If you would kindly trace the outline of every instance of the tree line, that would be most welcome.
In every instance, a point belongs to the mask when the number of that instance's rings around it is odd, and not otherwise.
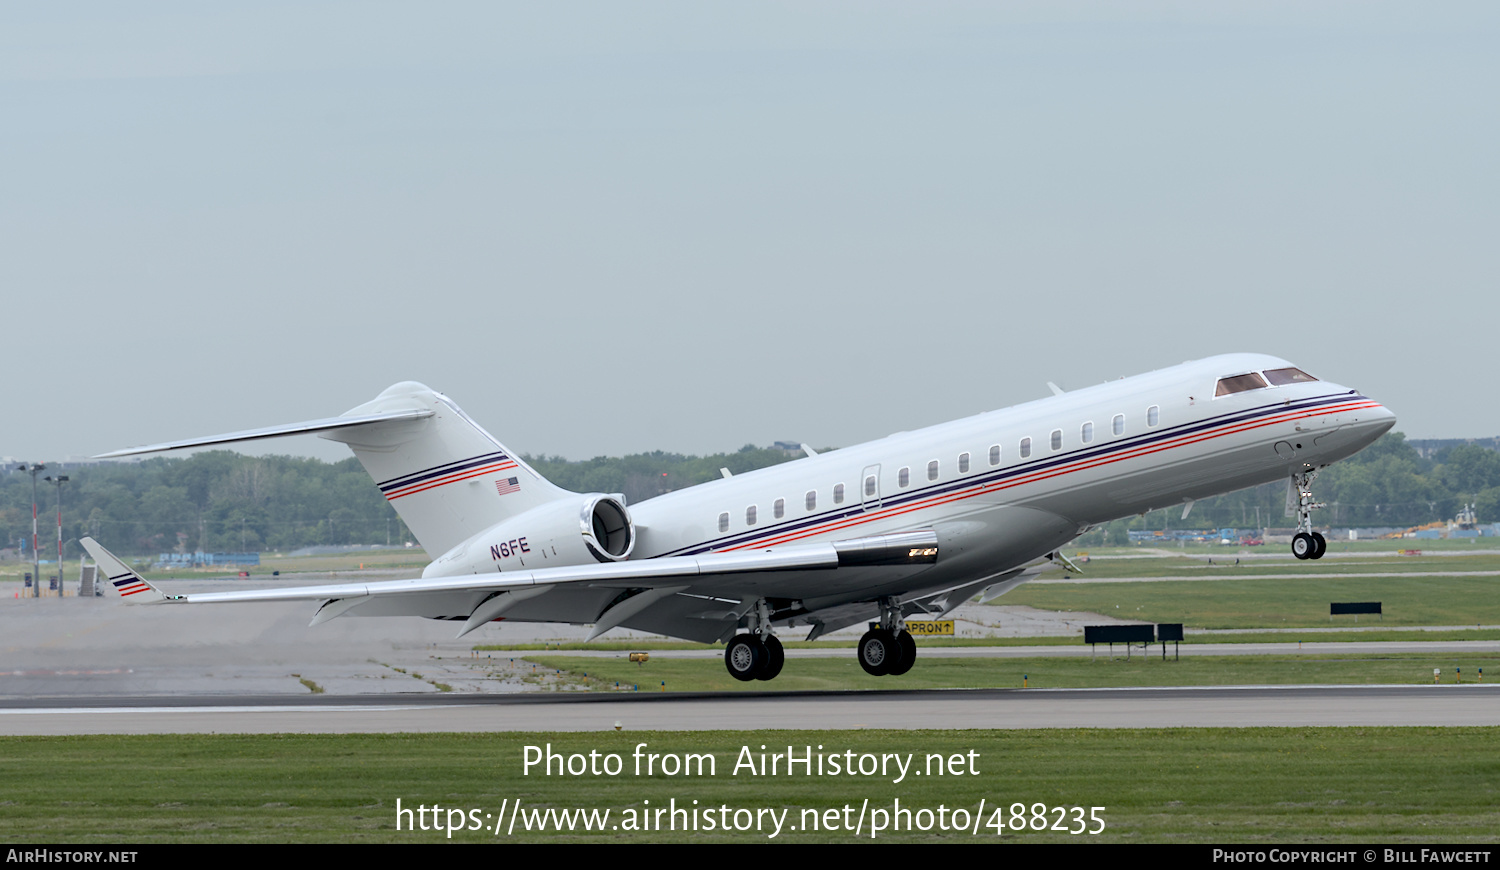
[[[158,457],[138,462],[104,463],[43,471],[69,475],[63,491],[64,558],[75,558],[82,552],[76,540],[89,535],[120,554],[145,555],[171,552],[282,552],[313,545],[400,544],[416,541],[355,458],[330,463],[317,459],[286,456],[250,457],[221,449],[182,457]],[[572,462],[560,457],[522,457],[553,483],[573,491],[625,493],[628,504],[718,477],[720,466],[738,473],[792,459],[784,451],[746,446],[736,453],[699,457],[659,452]],[[24,546],[30,559],[32,492],[30,475],[9,466],[0,477],[0,547],[14,551]],[[55,553],[56,493],[52,485],[38,484],[39,539],[42,558]]]
[[[210,451],[183,458],[155,458],[135,463],[107,463],[63,469],[71,479],[64,487],[65,559],[79,555],[78,538],[92,536],[119,553],[285,551],[311,545],[400,544],[415,540],[354,458],[336,462],[285,456],[249,457],[227,451]],[[1318,525],[1405,527],[1453,517],[1464,504],[1474,503],[1481,522],[1500,521],[1500,452],[1465,444],[1422,459],[1400,433],[1391,433],[1358,455],[1320,473],[1313,493],[1330,507],[1314,514]],[[696,456],[659,452],[571,461],[557,456],[523,457],[555,484],[574,491],[624,493],[629,504],[719,477],[721,467],[739,473],[799,458],[800,454],[747,445],[735,453]],[[1198,502],[1187,520],[1180,520],[1180,506],[1121,521],[1092,533],[1084,544],[1118,543],[1128,528],[1203,527],[1247,529],[1284,526],[1285,483],[1277,483]],[[0,477],[0,546],[14,548],[31,537],[31,475],[10,468]],[[55,491],[44,483],[38,491],[42,556],[55,551]]]

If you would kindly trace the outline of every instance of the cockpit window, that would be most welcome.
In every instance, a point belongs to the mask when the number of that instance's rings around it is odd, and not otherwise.
[[[1264,374],[1271,384],[1278,386],[1290,384],[1316,382],[1318,379],[1294,367],[1288,367],[1279,369],[1267,370]]]
[[[1224,396],[1267,387],[1266,381],[1258,374],[1254,372],[1232,377],[1223,378],[1218,381],[1215,396]]]

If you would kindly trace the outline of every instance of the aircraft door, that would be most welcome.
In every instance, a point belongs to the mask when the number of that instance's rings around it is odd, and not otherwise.
[[[863,509],[867,511],[876,509],[881,506],[880,489],[880,465],[876,464],[865,468],[861,475],[860,490]]]

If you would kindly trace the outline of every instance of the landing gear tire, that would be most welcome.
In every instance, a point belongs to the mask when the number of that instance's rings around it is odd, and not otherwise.
[[[756,674],[755,679],[763,681],[768,681],[776,677],[781,671],[784,664],[784,649],[780,641],[773,635],[768,635],[763,639],[762,644],[767,654],[765,663],[760,673]]]
[[[902,630],[896,638],[901,654],[899,663],[894,663],[887,673],[893,675],[902,675],[908,672],[914,665],[917,653],[916,645],[913,636],[907,631]]]
[[[730,675],[739,681],[750,681],[756,679],[767,667],[769,652],[765,644],[755,635],[743,634],[734,637],[725,648],[725,665]]]
[[[1327,546],[1326,539],[1320,534],[1312,530],[1311,512],[1326,505],[1314,502],[1310,486],[1317,473],[1307,470],[1292,474],[1288,498],[1288,508],[1292,507],[1294,500],[1297,513],[1297,532],[1292,539],[1292,552],[1298,560],[1319,559],[1325,554]]]
[[[858,646],[858,657],[861,667],[868,673],[875,676],[881,676],[891,673],[892,664],[899,664],[901,657],[899,643],[891,632],[881,629],[874,629],[866,633],[861,639]]]

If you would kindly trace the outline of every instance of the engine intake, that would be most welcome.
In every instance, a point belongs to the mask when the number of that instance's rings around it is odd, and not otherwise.
[[[625,506],[614,498],[606,495],[593,495],[584,504],[580,516],[582,523],[585,544],[600,562],[620,561],[629,558],[635,542],[635,531]]]

